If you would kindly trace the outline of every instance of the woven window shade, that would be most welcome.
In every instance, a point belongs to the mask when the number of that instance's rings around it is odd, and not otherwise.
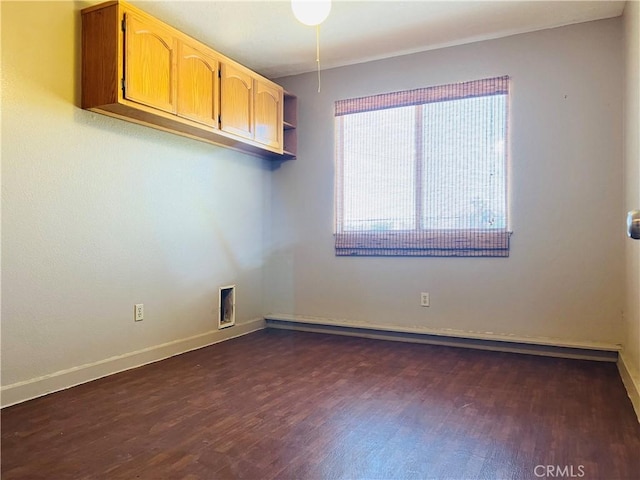
[[[335,105],[336,129],[336,224],[335,247],[336,255],[415,256],[508,256],[510,233],[507,229],[507,117],[509,78],[505,76],[474,81],[337,101]]]

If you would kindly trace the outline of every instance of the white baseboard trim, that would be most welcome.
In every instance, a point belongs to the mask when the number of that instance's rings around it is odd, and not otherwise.
[[[597,342],[572,341],[542,337],[527,337],[486,332],[471,332],[449,329],[440,329],[417,327],[403,327],[388,325],[376,325],[353,321],[283,314],[270,314],[265,317],[267,328],[274,328],[336,334],[417,343],[434,344],[468,348],[547,356],[616,362],[621,345]]]
[[[640,424],[640,374],[634,370],[631,366],[632,365],[626,357],[625,352],[624,351],[620,353],[617,364],[620,375],[627,392],[637,416],[637,417]]]
[[[100,361],[71,368],[2,387],[0,391],[0,408],[6,407],[58,391],[63,390],[110,375],[152,363],[177,355],[205,347],[251,333],[265,328],[265,321],[262,317],[243,323],[237,323],[232,327],[221,330],[214,330],[194,336],[169,342],[121,355],[108,358]]]

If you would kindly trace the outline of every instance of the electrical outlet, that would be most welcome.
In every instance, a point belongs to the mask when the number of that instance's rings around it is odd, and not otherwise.
[[[135,304],[134,307],[134,321],[142,321],[144,318],[144,308],[143,304]]]
[[[430,302],[429,293],[427,292],[422,292],[420,298],[420,302],[421,306],[425,307],[429,307],[430,306]]]

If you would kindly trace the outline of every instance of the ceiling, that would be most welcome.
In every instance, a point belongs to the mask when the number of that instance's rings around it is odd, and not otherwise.
[[[321,64],[324,69],[421,51],[589,21],[614,17],[622,14],[625,2],[612,0],[598,1],[378,1],[356,1],[334,0],[331,13],[320,29]],[[270,78],[274,78],[316,70],[316,42],[315,28],[300,24],[293,16],[289,1],[264,0],[260,1],[147,1],[139,0],[130,2],[167,23],[210,46],[215,50]]]

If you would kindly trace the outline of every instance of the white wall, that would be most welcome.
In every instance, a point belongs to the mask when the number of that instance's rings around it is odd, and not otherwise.
[[[620,18],[571,26],[329,70],[322,72],[322,92],[318,94],[316,73],[283,78],[278,81],[299,97],[299,153],[297,161],[285,164],[274,174],[272,188],[272,234],[268,248],[272,251],[267,270],[270,281],[265,309],[275,314],[325,318],[379,325],[494,333],[530,337],[549,337],[568,341],[616,344],[623,340],[622,314],[624,282],[624,222],[619,213],[623,206],[622,115],[623,66]],[[508,259],[468,258],[365,258],[335,257],[333,251],[333,101],[339,99],[503,75],[512,76],[511,140],[512,154],[512,252]],[[420,291],[431,292],[431,308],[419,307]]]
[[[628,211],[640,209],[640,145],[639,141],[640,129],[640,2],[635,1],[626,3],[624,14],[626,82],[625,115],[625,203],[623,215]],[[625,326],[622,357],[629,375],[626,383],[640,420],[640,241],[626,239],[626,283]]]
[[[241,325],[262,317],[262,277],[264,220],[263,204],[269,201],[270,165],[264,160],[79,109],[80,27],[80,2],[2,2],[2,379],[4,404],[85,379],[82,375],[17,394],[12,389],[91,365],[184,339],[192,341],[159,351],[162,355],[216,340],[218,286],[237,283],[237,321]],[[137,302],[145,305],[145,321],[134,324],[132,307]],[[108,364],[86,375],[111,373]],[[130,361],[150,361],[155,355],[146,351],[143,356]],[[224,331],[227,336],[242,329],[242,325]],[[131,365],[125,363],[114,364],[116,369]]]

